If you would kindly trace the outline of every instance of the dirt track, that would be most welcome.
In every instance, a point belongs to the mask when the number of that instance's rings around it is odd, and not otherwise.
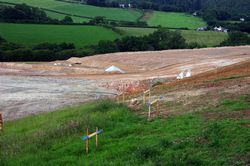
[[[150,82],[147,80],[158,79],[169,81],[175,79],[176,75],[185,69],[191,68],[193,74],[197,74],[250,59],[250,46],[242,47],[215,48],[211,49],[185,50],[175,50],[151,52],[142,52],[120,53],[100,55],[82,58],[72,58],[66,61],[62,61],[36,64],[8,63],[0,63],[0,112],[4,112],[4,118],[9,120],[40,112],[53,110],[60,107],[80,103],[122,91],[129,91],[140,90],[149,86]],[[125,74],[108,74],[103,71],[112,64],[127,72]]]

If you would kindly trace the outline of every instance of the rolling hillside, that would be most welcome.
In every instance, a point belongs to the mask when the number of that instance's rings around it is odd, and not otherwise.
[[[19,4],[21,3],[25,3],[28,5],[51,10],[71,15],[75,15],[88,18],[92,18],[96,16],[103,16],[107,18],[107,19],[121,21],[135,21],[141,16],[141,12],[136,10],[129,10],[125,9],[113,8],[98,7],[94,6],[77,4],[64,2],[53,0],[42,0],[44,1],[36,0],[1,0],[1,2],[7,2]]]

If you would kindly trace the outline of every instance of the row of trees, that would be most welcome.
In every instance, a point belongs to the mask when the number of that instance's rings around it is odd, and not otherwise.
[[[69,24],[73,23],[72,17],[66,16],[61,20],[53,19],[47,16],[47,15],[44,11],[40,9],[35,7],[31,7],[25,4],[18,4],[14,6],[10,6],[0,5],[0,20],[7,22],[21,22],[40,23],[53,23],[57,24],[61,23],[65,24]]]
[[[219,45],[222,46],[235,46],[246,45],[250,45],[250,36],[249,38],[248,34],[239,32],[231,32],[233,33],[229,33],[229,38],[224,41]]]
[[[158,50],[176,49],[191,48],[195,48],[202,47],[202,46],[196,43],[187,44],[185,40],[179,32],[175,31],[170,31],[166,29],[159,29],[153,33],[146,36],[138,37],[130,36],[115,40],[116,41],[100,41],[97,46],[92,46],[92,47],[95,51],[95,53],[107,53],[118,52],[133,51],[137,51]]]
[[[216,17],[213,12],[211,15],[214,15],[214,18],[221,20],[228,19],[238,19],[241,17],[246,17],[250,15],[250,6],[248,1],[244,0],[189,0],[143,0],[145,1],[137,0],[129,0],[131,1],[126,1],[126,2],[130,2],[134,8],[146,9],[159,10],[166,11],[189,12],[199,11],[203,13],[203,12],[207,12],[209,13],[215,11],[217,12]],[[124,0],[85,0],[86,3],[90,5],[106,7],[119,7],[120,3],[124,4]],[[81,1],[83,0],[79,0],[77,1]],[[125,4],[126,7],[126,3]]]
[[[189,13],[195,12],[205,20],[208,24],[208,25],[212,27],[217,26],[222,26],[228,29],[235,31],[250,32],[250,5],[244,0],[236,0],[238,1],[232,0],[147,0],[143,1],[139,0],[131,0],[130,3],[135,8],[143,9],[160,10],[170,12],[168,11],[181,12],[191,12]],[[119,3],[125,3],[121,0],[86,0],[86,4],[98,6],[119,7]],[[116,22],[112,22],[112,26],[141,26],[146,28],[147,24],[143,22],[139,22],[134,24],[129,24],[121,25]],[[235,20],[239,21],[241,17],[244,18],[246,22],[234,23],[224,21],[228,20]]]
[[[0,61],[47,61],[60,60],[64,60],[69,58],[73,56],[79,57],[84,56],[87,54],[78,50],[76,50],[74,44],[70,43],[62,43],[58,44],[48,43],[44,43],[36,45],[32,48],[23,47],[23,46],[13,43],[8,42],[2,38],[0,36]]]

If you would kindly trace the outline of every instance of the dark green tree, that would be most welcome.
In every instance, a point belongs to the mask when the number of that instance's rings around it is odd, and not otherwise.
[[[73,19],[69,16],[65,16],[62,20],[61,22],[64,23],[69,24],[73,23]]]

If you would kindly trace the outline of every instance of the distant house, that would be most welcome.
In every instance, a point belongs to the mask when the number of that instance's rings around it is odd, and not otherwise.
[[[240,18],[240,21],[244,22],[246,20],[244,18]]]
[[[219,27],[215,26],[217,27],[214,27],[214,31],[217,32],[222,32],[227,33],[229,30],[220,26]]]
[[[207,31],[208,29],[208,27],[206,26],[202,27],[197,28],[197,31]]]
[[[119,4],[120,9],[121,8],[125,8],[125,4]]]

